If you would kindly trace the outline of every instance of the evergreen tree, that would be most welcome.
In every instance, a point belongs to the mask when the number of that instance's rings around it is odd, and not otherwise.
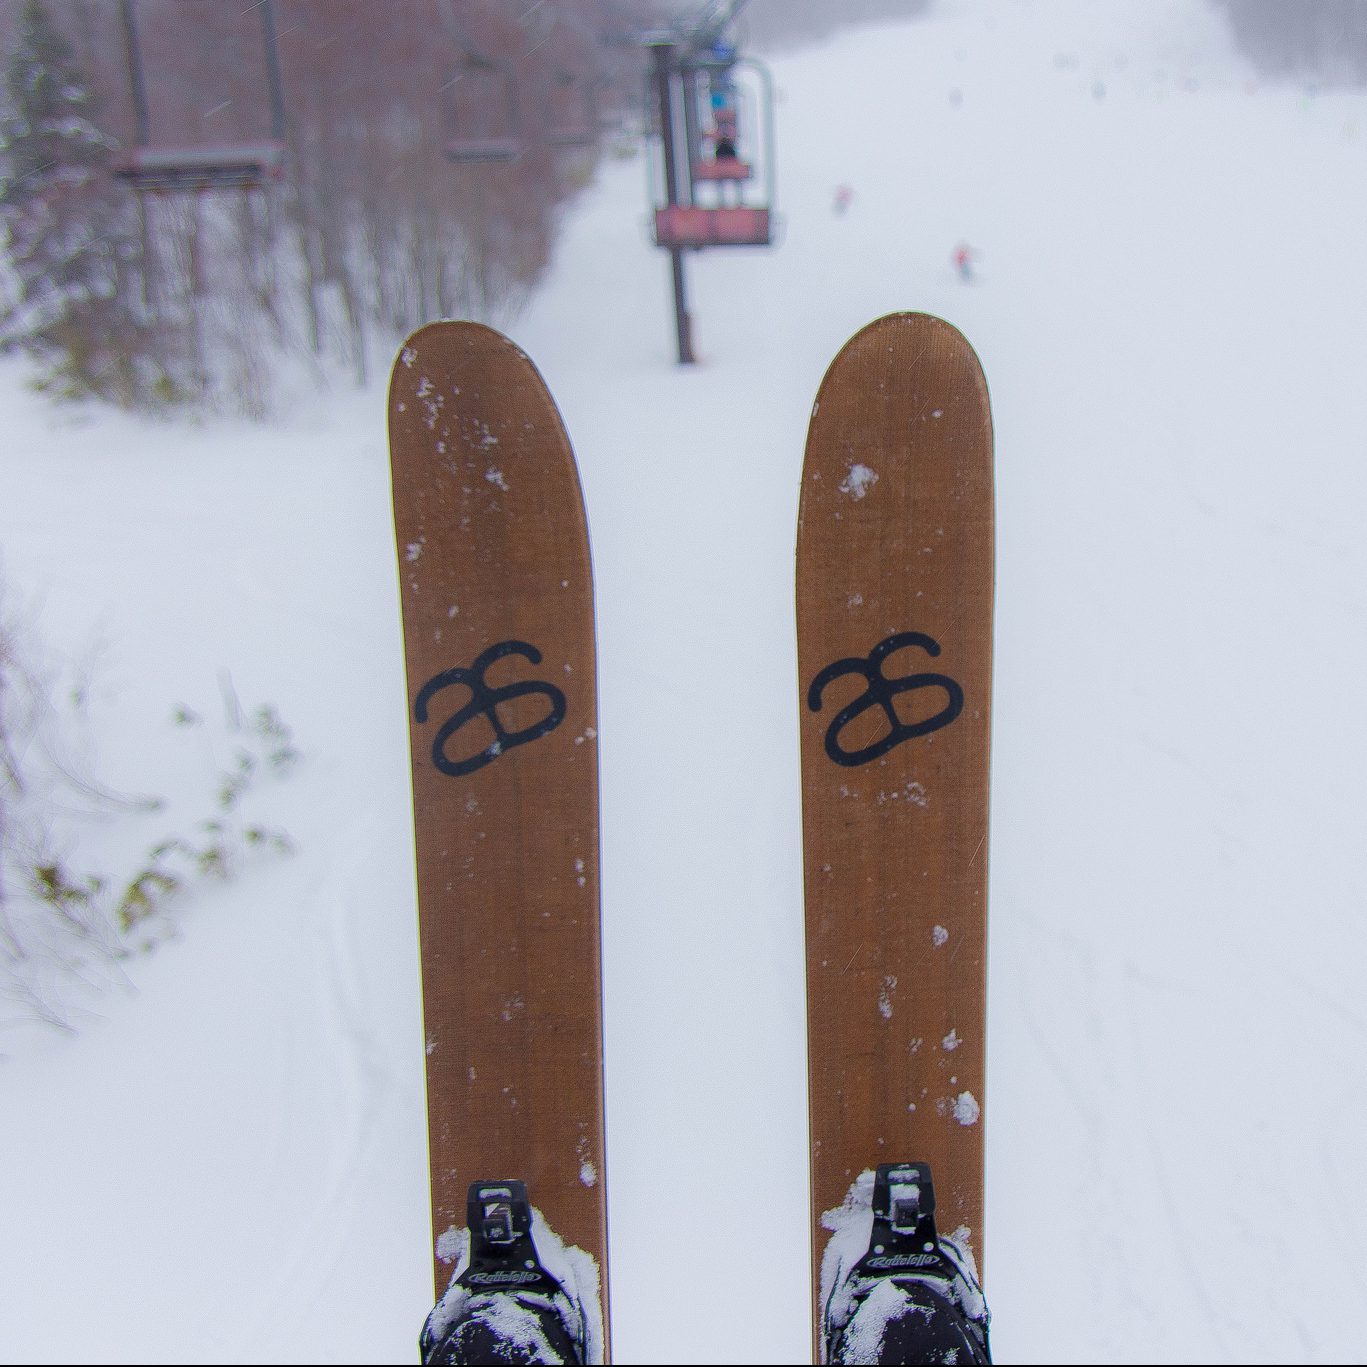
[[[107,170],[113,143],[93,119],[93,97],[70,45],[58,30],[41,0],[26,0],[18,25],[17,43],[6,67],[3,104],[0,110],[0,217],[9,269],[11,304],[0,315],[0,346],[22,348],[43,362],[40,384],[66,398],[93,394],[127,404],[140,398],[138,355],[145,340],[133,310],[139,243],[126,198],[113,186]]]

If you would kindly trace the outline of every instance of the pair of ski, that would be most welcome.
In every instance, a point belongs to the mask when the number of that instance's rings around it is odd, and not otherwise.
[[[803,472],[797,579],[808,1001],[815,1344],[820,1361],[987,1360],[986,1323],[972,1258],[982,1256],[985,957],[993,529],[991,424],[985,383],[973,350],[949,324],[925,315],[894,314],[869,325],[844,346],[825,377],[813,412]],[[395,363],[390,394],[391,457],[409,698],[423,982],[437,1309],[423,1334],[428,1360],[608,1361],[609,1351],[599,928],[598,797],[593,596],[586,523],[573,455],[554,403],[529,358],[498,333],[473,323],[435,323],[412,336]],[[950,1327],[940,1347],[903,1335],[911,1322]]]

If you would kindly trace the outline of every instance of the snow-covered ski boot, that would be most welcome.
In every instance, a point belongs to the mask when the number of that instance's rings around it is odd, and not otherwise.
[[[467,1206],[468,1239],[463,1270],[459,1270],[425,1324],[419,1341],[423,1364],[584,1364],[587,1332],[582,1312],[559,1280],[544,1267],[532,1237],[533,1213],[524,1183],[517,1180],[473,1183],[469,1188]]]
[[[930,1165],[919,1163],[879,1165],[874,1178],[871,1209],[872,1225],[866,1252],[851,1266],[839,1269],[826,1301],[824,1317],[825,1362],[838,1364],[989,1364],[989,1316],[970,1251],[938,1233],[934,1222],[935,1198]]]

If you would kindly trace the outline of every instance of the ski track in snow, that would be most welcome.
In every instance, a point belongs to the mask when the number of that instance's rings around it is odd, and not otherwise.
[[[339,1047],[334,1054],[341,1098],[329,1111],[347,1119],[331,1142],[324,1191],[306,1224],[297,1231],[294,1250],[279,1273],[260,1333],[263,1348],[279,1335],[286,1321],[297,1321],[306,1306],[309,1317],[326,1315],[339,1264],[354,1255],[345,1233],[357,1191],[371,1165],[381,1112],[395,1101],[394,1077],[389,1055],[365,1012],[366,995],[361,985],[365,968],[358,923],[373,911],[348,893],[359,884],[363,862],[374,857],[374,846],[366,840],[365,822],[356,821],[341,836],[336,849],[344,853],[340,867],[327,878],[323,900],[342,911],[330,928],[324,927],[315,948],[324,967],[325,1002],[320,1013]],[[307,1065],[303,1059],[294,1061],[296,1069]]]
[[[513,331],[556,395],[580,462],[593,540],[599,635],[608,1155],[613,1347],[623,1362],[807,1361],[809,1293],[803,982],[792,553],[802,446],[820,375],[846,337],[898,307],[941,313],[978,347],[992,393],[999,460],[987,1089],[988,1200],[982,1264],[1001,1361],[1356,1361],[1367,1304],[1367,1205],[1353,1182],[1366,1115],[1360,788],[1367,727],[1351,696],[1367,665],[1366,467],[1367,282],[1361,267],[1367,94],[1263,85],[1230,50],[1215,9],[1196,0],[1102,7],[1085,0],[943,0],[922,20],[857,31],[776,60],[783,244],[773,252],[710,253],[687,262],[700,366],[671,365],[667,261],[647,245],[640,164],[610,162],[568,214],[550,277]],[[276,703],[307,756],[299,774],[260,799],[300,852],[195,898],[178,941],[126,967],[137,991],[111,994],[75,1041],[27,1031],[0,1039],[3,1358],[51,1361],[74,1294],[101,1360],[407,1361],[431,1301],[423,1076],[402,660],[384,445],[384,385],[302,400],[279,426],[151,424],[111,413],[52,417],[9,361],[0,367],[7,436],[0,570],[40,608],[39,630],[77,653],[103,637],[94,705],[106,775],[133,790],[160,790],[157,730],[175,702],[204,706],[225,666],[244,700]],[[965,239],[976,251],[974,288],[957,280],[950,254]]]

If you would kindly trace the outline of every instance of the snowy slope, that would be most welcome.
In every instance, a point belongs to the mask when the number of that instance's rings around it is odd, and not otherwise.
[[[599,608],[613,1315],[620,1361],[803,1361],[808,1350],[804,1059],[791,554],[805,418],[825,364],[855,327],[895,307],[942,313],[977,345],[992,389],[998,440],[998,634],[993,815],[987,1282],[1001,1361],[1336,1361],[1361,1357],[1367,1311],[1366,1205],[1352,1177],[1365,1115],[1360,777],[1367,736],[1352,690],[1367,664],[1363,355],[1367,353],[1367,96],[1260,88],[1199,0],[1103,7],[1080,0],[944,0],[926,21],[862,31],[777,62],[784,246],[690,262],[701,366],[686,374],[670,365],[666,263],[646,245],[640,164],[611,165],[569,219],[551,279],[513,334],[543,368],[577,445],[592,526]],[[43,599],[42,627],[75,646],[100,632],[107,769],[132,788],[157,788],[158,737],[172,703],[210,704],[223,665],[244,697],[277,703],[310,759],[260,802],[301,851],[197,900],[180,941],[131,969],[137,985],[73,1040],[7,1035],[0,1073],[0,1283],[6,1287],[0,1359],[91,1360],[405,1360],[428,1302],[422,1078],[400,656],[379,390],[304,403],[279,429],[169,427],[106,417],[54,424],[5,370],[1,536],[6,574]],[[980,283],[960,284],[948,259],[960,239],[980,250]],[[847,216],[830,211],[839,182],[856,195]]]

